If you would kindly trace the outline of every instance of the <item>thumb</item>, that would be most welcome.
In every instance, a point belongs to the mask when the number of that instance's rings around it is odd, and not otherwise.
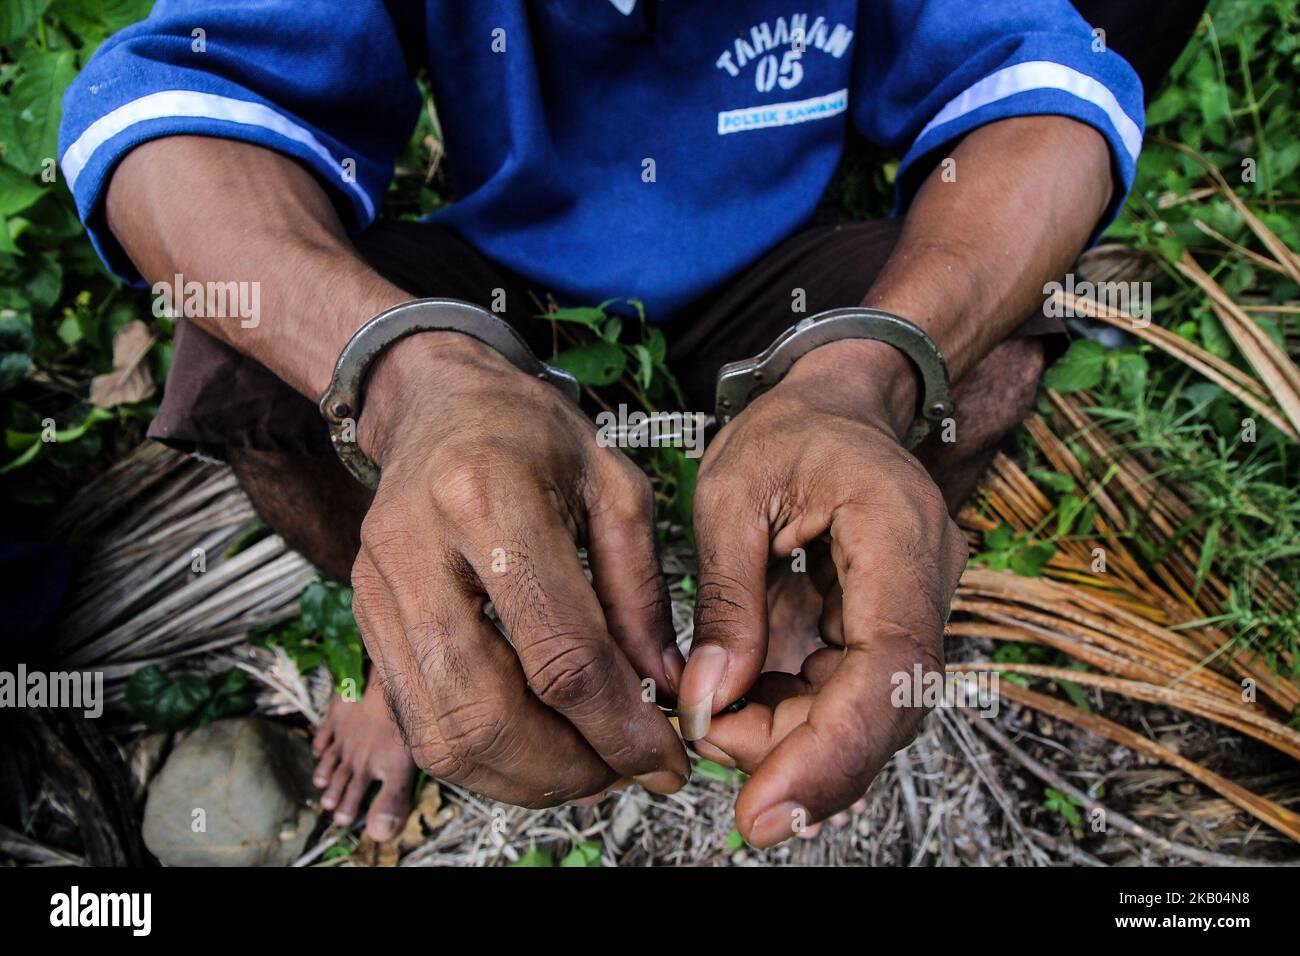
[[[699,562],[694,638],[677,697],[682,735],[691,741],[707,735],[712,715],[742,696],[758,677],[767,651],[766,569],[769,540],[768,525],[757,496],[747,495],[737,489],[722,497],[700,484],[695,499],[695,525]]]

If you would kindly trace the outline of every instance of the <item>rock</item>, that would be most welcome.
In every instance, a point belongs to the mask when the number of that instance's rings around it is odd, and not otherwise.
[[[283,725],[252,717],[217,721],[192,732],[177,744],[150,786],[145,809],[143,835],[148,850],[166,866],[284,866],[300,856],[313,829],[318,810],[309,803],[315,791],[310,782],[312,760],[307,739]]]

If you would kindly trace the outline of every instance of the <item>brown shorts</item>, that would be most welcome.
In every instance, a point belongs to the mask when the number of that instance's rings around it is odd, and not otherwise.
[[[756,354],[801,317],[834,308],[859,305],[885,263],[899,235],[901,223],[892,219],[818,227],[794,235],[715,292],[683,311],[663,327],[669,347],[668,361],[684,391],[689,411],[712,411],[716,374],[724,363]],[[296,392],[265,368],[182,319],[177,323],[171,368],[161,406],[148,435],[180,449],[223,459],[227,447],[312,454],[330,453],[329,435],[314,403]],[[358,240],[358,250],[378,272],[414,297],[448,297],[489,307],[496,289],[505,289],[508,308],[503,317],[522,333],[539,357],[551,355],[550,323],[535,320],[547,290],[534,288],[525,280],[483,256],[451,231],[435,223],[400,222],[377,223]],[[1052,336],[1054,351],[1065,336],[1061,322],[1036,314],[1016,334]],[[804,289],[806,312],[792,312],[795,289]]]

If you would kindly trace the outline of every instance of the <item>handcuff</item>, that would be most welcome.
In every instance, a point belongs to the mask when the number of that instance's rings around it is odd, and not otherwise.
[[[349,472],[370,489],[378,486],[379,468],[355,442],[355,423],[362,410],[366,377],[373,362],[389,346],[408,335],[429,331],[453,331],[466,334],[497,351],[520,370],[556,386],[577,404],[581,386],[571,374],[537,359],[514,328],[485,309],[460,300],[429,298],[409,301],[375,315],[354,334],[339,355],[329,388],[318,403],[336,453]],[[722,366],[717,379],[715,419],[718,428],[725,426],[756,398],[781,380],[797,360],[818,347],[849,338],[883,341],[904,353],[920,373],[922,384],[920,411],[903,444],[911,449],[928,434],[930,423],[945,420],[955,412],[945,360],[934,341],[914,323],[892,313],[869,308],[840,308],[807,317],[783,333],[759,355]]]
[[[365,381],[372,364],[385,349],[406,336],[428,331],[455,331],[469,336],[494,349],[521,371],[556,386],[577,404],[581,386],[571,374],[537,359],[517,331],[507,323],[481,307],[455,299],[427,298],[409,301],[379,313],[362,325],[345,346],[336,363],[329,388],[319,401],[319,409],[327,424],[333,448],[347,470],[364,485],[372,489],[378,488],[380,468],[360,449],[355,439],[355,424],[363,408]]]
[[[913,423],[903,443],[906,448],[913,448],[928,434],[931,422],[938,422],[953,415],[955,406],[951,397],[946,362],[938,347],[926,333],[910,321],[883,310],[856,307],[829,310],[804,319],[785,331],[759,355],[724,365],[718,373],[715,416],[719,427],[724,426],[760,395],[782,379],[798,359],[819,347],[846,339],[864,339],[881,341],[896,348],[909,358],[920,374],[922,383],[921,414]]]

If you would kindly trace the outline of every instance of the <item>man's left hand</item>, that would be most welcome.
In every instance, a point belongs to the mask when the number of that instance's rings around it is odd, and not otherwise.
[[[685,737],[704,740],[751,775],[735,804],[738,830],[755,847],[768,847],[845,809],[859,799],[890,756],[914,737],[925,710],[891,704],[894,675],[942,670],[944,622],[967,556],[965,539],[947,512],[942,495],[920,462],[898,441],[910,416],[898,408],[914,408],[915,383],[905,360],[880,342],[843,342],[814,351],[719,433],[702,461],[695,499],[695,525],[700,563],[695,638],[678,697]],[[799,675],[759,674],[768,650],[766,575],[769,561],[788,561],[828,544],[835,580],[826,595],[820,634],[827,645],[808,656]],[[735,713],[712,717],[744,694],[749,705]],[[864,383],[871,362],[895,372]]]

